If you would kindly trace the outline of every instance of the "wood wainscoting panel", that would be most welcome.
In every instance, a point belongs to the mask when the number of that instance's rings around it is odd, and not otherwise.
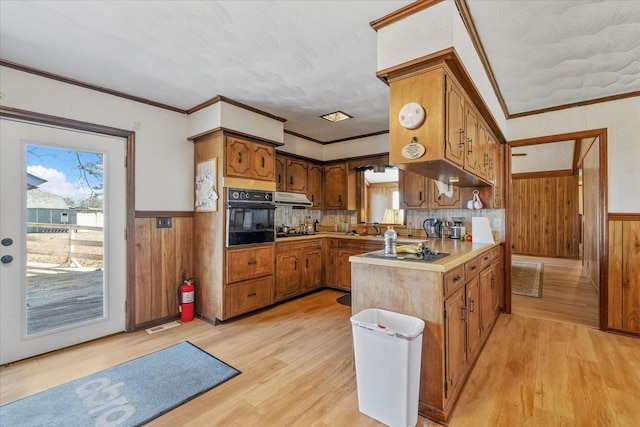
[[[631,220],[619,219],[612,215],[615,219],[609,221],[608,306],[608,327],[617,330],[640,334],[640,220]]]
[[[513,216],[512,227],[513,254],[518,254],[551,257],[578,258],[579,254],[578,197],[578,175],[565,175],[536,178],[512,179],[511,199]]]
[[[135,324],[135,329],[139,329],[177,317],[179,312],[177,293],[177,289],[184,279],[193,277],[193,216],[178,216],[172,217],[172,228],[156,228],[156,218],[142,215],[136,215],[135,294],[135,300],[133,305]],[[158,217],[169,217],[160,213]]]

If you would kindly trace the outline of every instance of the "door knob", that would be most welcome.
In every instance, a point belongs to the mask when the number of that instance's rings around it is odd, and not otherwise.
[[[10,238],[3,238],[1,242],[2,246],[11,246],[13,244],[13,240]]]
[[[0,262],[1,262],[4,264],[8,264],[12,262],[13,261],[13,257],[10,255],[5,255],[0,258]]]

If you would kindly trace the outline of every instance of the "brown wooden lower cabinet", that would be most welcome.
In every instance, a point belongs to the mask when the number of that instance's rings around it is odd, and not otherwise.
[[[307,241],[285,242],[276,244],[276,268],[275,301],[279,301],[297,296],[303,293],[316,289],[322,285],[322,240],[317,239]]]
[[[423,336],[419,399],[419,414],[443,423],[448,422],[459,394],[492,329],[498,314],[500,294],[502,290],[500,246],[494,246],[470,260],[444,273],[416,269],[365,263],[353,263],[353,270],[355,274],[352,284],[352,313],[355,314],[366,308],[378,308],[393,311],[420,318],[426,322]],[[394,286],[390,292],[390,282]]]
[[[224,291],[224,308],[225,318],[229,318],[265,307],[274,303],[273,293],[274,286],[273,279],[273,275],[260,278],[248,280],[237,283],[227,284]]]
[[[383,249],[384,245],[384,241],[368,241],[332,238],[329,238],[327,244],[328,248],[327,252],[328,260],[325,264],[326,265],[325,276],[327,286],[347,291],[351,291],[351,266],[349,259],[351,256]]]
[[[223,290],[223,310],[219,320],[224,320],[274,304],[274,244],[253,246],[230,249],[226,249],[226,278]]]

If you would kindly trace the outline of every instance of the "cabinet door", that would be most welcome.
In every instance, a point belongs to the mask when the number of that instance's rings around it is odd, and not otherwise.
[[[347,187],[346,164],[336,164],[332,165],[324,165],[324,209],[343,209],[347,202]]]
[[[488,162],[487,175],[487,179],[491,184],[495,184],[496,182],[498,162],[497,155],[498,157],[499,143],[495,140],[491,134],[489,134],[487,141]]]
[[[225,286],[224,295],[224,317],[220,320],[224,320],[234,316],[252,311],[273,304],[273,297],[274,293],[273,286],[273,276],[269,276],[261,278],[245,281]]]
[[[286,173],[287,179],[286,183],[287,191],[299,193],[306,193],[307,189],[307,183],[308,179],[307,175],[308,171],[308,166],[306,162],[297,160],[287,159]]]
[[[480,274],[480,286],[481,314],[482,332],[483,334],[491,329],[494,319],[494,308],[493,291],[494,287],[493,272],[492,267],[487,267]]]
[[[444,209],[461,208],[460,193],[460,188],[457,186],[449,185],[447,188],[447,192],[441,193],[435,180],[429,180],[431,186],[430,190],[431,200],[430,208],[435,209],[446,208]],[[449,193],[449,188],[451,192],[451,197],[446,194]]]
[[[492,274],[492,282],[491,286],[492,290],[492,302],[494,319],[498,315],[500,307],[500,297],[502,290],[503,282],[502,277],[501,262],[496,262],[491,266]]]
[[[275,300],[277,301],[300,294],[300,286],[302,267],[297,252],[286,252],[277,255],[276,260],[276,272],[275,295]]]
[[[487,143],[488,139],[488,131],[486,126],[483,121],[480,121],[478,128],[478,132],[477,136],[478,142],[478,156],[477,160],[478,162],[476,175],[481,178],[487,179],[488,163]]]
[[[322,252],[321,248],[304,251],[302,258],[303,262],[302,269],[302,286],[303,290],[308,290],[318,288],[322,283]]]
[[[225,170],[225,176],[252,177],[252,142],[247,141],[231,137],[227,137],[226,143]]]
[[[493,208],[498,209],[502,208],[503,193],[504,179],[503,175],[504,167],[504,148],[501,144],[497,143],[496,148],[494,159],[495,163],[494,165],[495,169],[495,182],[493,188]]]
[[[475,111],[469,103],[465,103],[465,143],[464,150],[465,154],[464,165],[464,169],[474,174],[477,174],[478,168],[478,153],[479,149],[478,136],[478,116]]]
[[[469,361],[479,348],[481,333],[481,321],[480,317],[481,307],[480,295],[479,276],[477,276],[466,284],[467,330],[467,357]]]
[[[252,175],[256,179],[268,181],[273,181],[275,173],[275,163],[274,148],[260,144],[254,144],[252,151],[253,166]]]
[[[423,176],[404,170],[399,170],[400,207],[404,209],[429,208],[428,199],[429,179]]]
[[[359,250],[338,248],[336,252],[336,282],[335,287],[341,289],[351,291],[351,266],[349,261],[349,257],[362,253],[363,251]]]
[[[464,375],[466,364],[465,334],[466,329],[465,319],[466,315],[465,306],[465,287],[463,287],[451,295],[445,302],[445,351],[446,363],[445,367],[447,384],[446,389],[446,398],[450,395],[459,384]]]
[[[323,209],[323,169],[321,165],[309,164],[308,169],[308,185],[307,196],[313,204],[311,208]]]
[[[273,274],[274,256],[273,247],[271,246],[254,247],[239,249],[228,249],[226,256],[227,260],[226,264],[227,272],[227,283],[235,282],[265,275]]]
[[[280,156],[276,156],[275,161],[275,173],[276,191],[282,192],[286,191],[286,158]]]
[[[464,124],[465,112],[465,99],[462,91],[451,79],[447,79],[446,102],[446,133],[445,158],[462,167],[464,163],[464,158],[465,128]]]

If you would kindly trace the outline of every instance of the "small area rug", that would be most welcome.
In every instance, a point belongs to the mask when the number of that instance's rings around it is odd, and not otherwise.
[[[342,305],[351,306],[351,294],[346,294],[337,298],[337,302]]]
[[[541,298],[543,281],[543,264],[535,262],[527,262],[513,261],[511,271],[511,285],[513,294],[531,297]]]
[[[0,407],[0,426],[120,426],[139,426],[148,422],[236,376],[240,372],[187,341],[44,391]]]

